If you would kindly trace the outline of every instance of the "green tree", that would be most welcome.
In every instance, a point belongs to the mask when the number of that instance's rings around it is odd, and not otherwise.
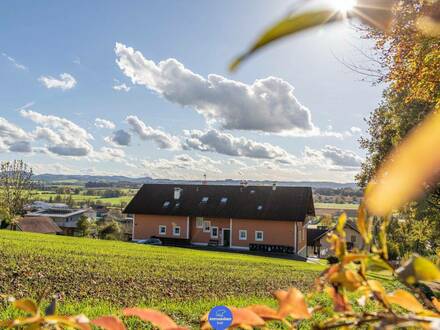
[[[77,229],[81,231],[82,232],[82,236],[90,236],[90,235],[93,231],[95,227],[95,226],[91,219],[86,216],[81,216],[77,223]]]
[[[2,215],[2,220],[0,226],[0,228],[4,228],[8,226],[11,221],[18,216],[24,214],[24,206],[31,200],[33,185],[34,183],[32,179],[33,175],[33,171],[26,163],[21,160],[15,160],[11,162],[7,161],[0,163],[0,208]]]

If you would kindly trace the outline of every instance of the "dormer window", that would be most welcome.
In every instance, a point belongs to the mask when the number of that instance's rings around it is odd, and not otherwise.
[[[221,204],[226,204],[228,200],[228,198],[226,197],[222,197],[220,201]]]
[[[170,202],[169,201],[165,201],[163,204],[163,208],[167,208],[170,204]]]
[[[206,204],[208,202],[209,198],[210,197],[203,197],[201,201],[202,203]]]

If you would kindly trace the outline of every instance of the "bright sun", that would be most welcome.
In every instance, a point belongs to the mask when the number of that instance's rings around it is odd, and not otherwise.
[[[356,0],[331,0],[332,7],[334,7],[334,9],[343,13],[346,13],[352,10],[356,4]]]

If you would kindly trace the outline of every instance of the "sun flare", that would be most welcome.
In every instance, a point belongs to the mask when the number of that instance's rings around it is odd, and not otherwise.
[[[331,4],[334,9],[344,14],[350,11],[354,8],[356,4],[356,0],[331,0]]]

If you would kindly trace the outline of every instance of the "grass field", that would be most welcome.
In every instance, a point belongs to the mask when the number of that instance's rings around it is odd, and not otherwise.
[[[71,196],[74,201],[79,202],[85,202],[92,201],[96,202],[100,201],[102,203],[109,203],[118,207],[122,202],[127,203],[132,199],[132,195],[123,196],[119,197],[105,198],[101,196],[95,196],[79,194],[72,194]],[[36,192],[32,197],[35,200],[48,201],[51,197],[53,201],[59,195],[55,193],[41,192]],[[60,194],[61,198],[65,199],[69,197],[69,195],[65,194]]]
[[[0,231],[0,294],[9,294],[19,297],[29,296],[36,297],[44,288],[49,293],[61,292],[65,299],[61,304],[63,312],[75,313],[84,312],[91,316],[103,313],[117,312],[122,306],[154,306],[173,315],[180,322],[194,326],[203,312],[218,304],[224,304],[240,306],[255,303],[275,303],[269,294],[276,289],[294,286],[307,291],[323,266],[296,261],[231,253],[227,253],[168,247],[147,246],[130,243],[4,231]],[[0,304],[0,319],[11,313],[10,309],[2,310]]]
[[[356,209],[354,210],[358,209],[359,205],[357,204],[343,203],[345,204],[331,203],[314,203],[315,207],[316,210],[316,208],[329,209],[351,209],[349,210]]]
[[[16,297],[36,297],[45,291],[47,297],[54,293],[61,293],[63,298],[59,305],[59,313],[75,314],[84,313],[90,317],[107,314],[117,314],[123,306],[146,306],[156,308],[171,315],[178,323],[197,327],[200,316],[214,306],[223,304],[237,307],[260,303],[275,306],[275,302],[270,295],[274,290],[294,286],[306,293],[311,289],[314,279],[325,266],[290,260],[231,253],[196,250],[192,249],[141,245],[133,243],[36,234],[0,230],[0,295],[12,295]],[[312,321],[320,320],[324,315],[329,315],[332,309],[330,300],[321,294],[308,301],[311,306],[318,304],[325,307],[321,312],[315,314]],[[18,314],[0,301],[0,320]],[[141,324],[130,321],[130,329],[142,329]],[[311,324],[309,320],[302,324],[301,328],[309,329]]]

